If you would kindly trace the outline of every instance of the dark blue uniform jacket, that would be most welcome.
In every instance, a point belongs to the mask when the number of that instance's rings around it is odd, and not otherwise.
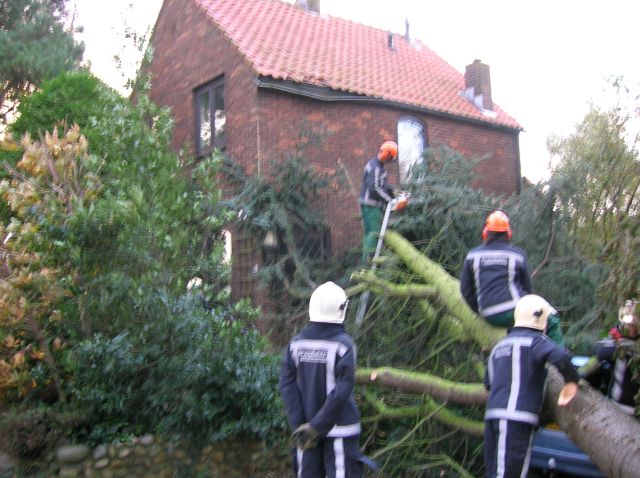
[[[488,360],[484,383],[489,392],[485,415],[485,420],[496,419],[504,419],[538,425],[540,409],[542,405],[547,362],[555,365],[564,378],[566,382],[578,382],[579,374],[571,362],[571,357],[567,351],[554,343],[540,331],[522,327],[515,327],[493,349]]]
[[[353,393],[355,379],[356,349],[354,342],[341,324],[311,323],[293,339],[283,354],[283,360],[280,374],[279,389],[284,402],[288,420],[292,430],[307,422],[323,436],[334,437],[346,437],[360,435],[360,416]]]
[[[466,255],[460,278],[460,285],[461,293],[472,310],[485,317],[513,310],[520,297],[531,293],[532,289],[525,252],[521,249],[504,240],[494,240],[473,249]]]

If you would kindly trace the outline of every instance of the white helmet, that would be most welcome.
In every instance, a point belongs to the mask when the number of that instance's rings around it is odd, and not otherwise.
[[[311,296],[309,304],[309,311],[310,321],[315,322],[321,322],[339,324],[343,323],[346,313],[348,303],[348,299],[344,290],[333,282],[326,282],[315,289]]]
[[[517,303],[514,312],[514,325],[517,327],[524,327],[531,328],[543,331],[546,329],[549,315],[556,313],[555,309],[543,298],[537,295],[531,294],[522,297]]]
[[[619,316],[618,316],[620,324],[638,324],[640,321],[640,302],[636,299],[625,300],[627,301],[619,308]]]

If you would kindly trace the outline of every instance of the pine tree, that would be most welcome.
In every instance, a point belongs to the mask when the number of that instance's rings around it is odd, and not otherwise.
[[[78,66],[82,58],[84,46],[75,42],[71,29],[67,24],[68,14],[65,5],[68,0],[1,0],[0,5],[0,84],[0,125],[6,125],[22,96],[38,87],[43,81],[54,77],[64,71],[69,71]]]

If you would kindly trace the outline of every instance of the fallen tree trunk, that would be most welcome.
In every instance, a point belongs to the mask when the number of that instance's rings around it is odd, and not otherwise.
[[[505,329],[494,327],[485,322],[469,308],[460,292],[459,281],[447,273],[445,269],[419,252],[411,243],[395,231],[387,230],[384,237],[385,242],[404,263],[413,272],[424,280],[426,284],[434,288],[438,296],[439,303],[448,309],[449,313],[462,322],[467,333],[472,336],[479,345],[485,349],[490,349],[501,338],[505,335]]]
[[[634,478],[640,476],[640,422],[621,411],[615,404],[585,382],[581,383],[578,395],[566,408],[557,407],[557,398],[564,383],[562,378],[554,367],[550,367],[546,389],[544,413],[555,420],[575,444],[589,455],[598,468],[608,477],[623,478]],[[415,292],[415,299],[423,302],[434,301],[447,310],[440,319],[451,322],[450,334],[459,339],[461,330],[487,351],[505,334],[505,330],[490,326],[469,309],[459,291],[459,282],[438,265],[419,252],[409,242],[396,232],[388,230],[385,235],[385,242],[405,264],[412,271],[425,282],[424,289],[413,283],[410,288],[403,288],[401,284],[394,288],[364,276],[359,276],[374,287],[377,293],[385,295],[385,290],[392,291],[392,295],[403,295],[398,292]],[[460,384],[426,373],[407,371],[398,368],[382,367],[377,369],[363,368],[356,373],[356,382],[368,386],[391,388],[401,391],[426,395],[446,404],[483,405],[487,399],[481,383]],[[377,406],[381,416],[391,416],[395,413],[410,413],[416,411],[406,408],[393,412]],[[459,428],[452,419],[447,425],[469,433],[469,427],[478,433],[478,424]],[[443,405],[443,413],[451,413]],[[429,295],[428,299],[420,298]]]
[[[579,392],[572,402],[566,407],[559,407],[555,405],[557,398],[564,383],[561,376],[554,367],[549,367],[545,405],[552,411],[554,419],[573,442],[589,455],[595,465],[608,477],[623,478],[637,478],[640,474],[640,421],[624,413],[616,404],[588,385],[581,384]]]

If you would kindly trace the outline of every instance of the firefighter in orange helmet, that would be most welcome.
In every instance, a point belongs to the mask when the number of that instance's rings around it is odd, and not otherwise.
[[[512,327],[514,323],[514,310],[517,302],[523,296],[532,293],[532,285],[525,251],[511,244],[512,232],[508,215],[502,211],[498,210],[491,213],[486,219],[482,234],[483,244],[473,249],[468,253],[464,262],[460,278],[460,289],[465,300],[472,310],[480,315],[492,325],[502,327]],[[558,344],[564,343],[556,310],[549,315],[547,335]]]
[[[393,141],[384,141],[380,146],[377,156],[368,161],[364,171],[359,200],[364,227],[363,238],[362,263],[366,262],[367,258],[375,252],[377,237],[381,228],[384,210],[387,204],[394,199],[394,189],[387,182],[387,174],[383,166],[398,158],[398,145]],[[406,203],[396,205],[396,210],[406,207]]]

